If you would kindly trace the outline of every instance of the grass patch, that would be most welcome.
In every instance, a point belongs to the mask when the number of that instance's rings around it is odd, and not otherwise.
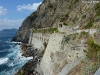
[[[27,17],[31,20],[29,21],[34,21],[35,20],[37,16],[36,12],[34,12],[29,16]]]
[[[56,28],[50,28],[49,30],[49,34],[50,33],[58,32],[58,29]]]
[[[58,29],[56,28],[51,28],[47,29],[39,29],[41,30],[37,29],[34,29],[33,32],[36,33],[45,33],[43,34],[47,33],[51,33],[58,32]]]
[[[51,8],[53,8],[53,5],[49,3],[48,7]]]
[[[86,17],[86,15],[82,15],[82,17],[80,18],[85,19]]]
[[[65,42],[67,42],[71,39],[69,37],[65,37],[63,38]]]
[[[95,23],[96,22],[100,20],[100,16],[96,16],[94,19]]]
[[[88,22],[85,26],[84,28],[87,29],[91,28],[93,25],[93,21],[92,20],[88,21]]]
[[[72,20],[73,24],[74,23],[79,20],[78,19],[77,16],[76,18],[75,16]]]
[[[45,51],[44,49],[41,53],[42,58],[43,57],[45,52]]]
[[[47,13],[45,11],[42,15],[43,18]]]
[[[73,33],[75,34],[70,34],[65,37],[65,40],[67,43],[70,39],[75,40],[76,37],[78,37],[76,36],[80,34],[77,33]]]
[[[84,37],[85,38],[89,37],[89,33],[84,31],[83,30],[80,34],[80,38]]]
[[[60,22],[63,22],[65,19],[63,16],[60,20]]]
[[[97,62],[90,62],[92,63],[86,62],[88,63],[85,62],[83,67],[81,69],[82,75],[94,75],[94,73],[98,70],[99,66],[99,63]],[[89,65],[86,65],[87,64]]]
[[[70,6],[69,4],[68,9],[71,9],[71,5]]]
[[[87,57],[94,60],[98,60],[99,59],[100,51],[100,45],[96,44],[93,39],[94,38],[90,38],[88,41],[88,51],[86,55]]]
[[[68,19],[69,16],[68,13],[64,15],[63,15],[60,20],[62,22]]]
[[[94,8],[95,8],[96,15],[100,15],[100,3],[96,3],[98,4],[95,4]]]
[[[78,0],[74,0],[73,3],[74,4],[75,4],[80,1]]]
[[[44,33],[44,34],[48,32],[48,29],[42,29],[44,30],[40,29],[42,30],[36,29],[32,31],[35,33]]]
[[[47,45],[47,43],[45,41],[43,44],[45,49],[46,49]]]

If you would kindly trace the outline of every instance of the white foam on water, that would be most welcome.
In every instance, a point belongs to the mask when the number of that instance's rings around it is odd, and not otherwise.
[[[22,51],[20,49],[20,45],[18,45],[14,46],[10,45],[11,48],[8,50],[12,52],[8,54],[5,58],[1,59],[0,60],[0,64],[2,64],[7,63],[8,67],[12,68],[8,71],[2,71],[0,74],[1,75],[15,75],[16,72],[27,62],[29,62],[27,61],[31,59],[34,57],[26,57],[22,56]],[[10,43],[21,43],[19,42],[7,42]],[[11,61],[11,59],[12,59],[12,60]],[[2,60],[2,61],[1,62],[1,60]]]
[[[7,61],[10,59],[6,58],[0,58],[0,65],[7,63]]]
[[[8,43],[17,43],[21,44],[21,42],[12,42],[8,41]]]
[[[13,52],[11,52],[11,53],[6,56],[9,57],[9,60],[12,56],[14,60],[7,63],[8,66],[13,68],[9,71],[8,72],[6,71],[8,73],[2,72],[5,73],[7,75],[9,75],[10,72],[10,75],[14,75],[16,73],[16,69],[17,71],[27,62],[29,62],[27,61],[34,58],[32,57],[26,57],[22,56],[22,51],[20,49],[20,45],[16,45],[16,46],[11,48],[11,49],[8,50]]]
[[[14,65],[14,63],[10,63],[9,66],[13,67]]]

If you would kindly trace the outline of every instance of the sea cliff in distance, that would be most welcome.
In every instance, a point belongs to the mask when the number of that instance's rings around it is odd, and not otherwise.
[[[15,35],[18,30],[19,29],[12,28],[14,29],[4,29],[0,31],[0,37],[2,36],[6,36],[9,35],[7,36],[11,35]]]

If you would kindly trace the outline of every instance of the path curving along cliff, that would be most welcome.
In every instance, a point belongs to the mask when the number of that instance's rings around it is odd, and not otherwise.
[[[23,22],[21,26],[15,36],[12,41],[19,41],[24,43],[28,43],[29,37],[31,32],[30,32],[32,28],[35,29],[40,29],[50,27],[57,27],[59,21],[60,22],[64,22],[64,24],[69,25],[76,25],[75,22],[76,24],[78,20],[79,21],[78,18],[80,18],[81,15],[82,17],[83,12],[86,11],[86,10],[89,6],[81,2],[83,1],[79,0],[74,0],[76,1],[70,0],[44,0],[40,6],[39,6],[37,10],[28,16]],[[88,19],[90,15],[88,15],[88,18],[87,16],[85,21],[83,18],[83,20],[79,22],[78,23],[77,25],[83,25],[84,21],[88,22],[87,21],[87,19]],[[86,12],[86,16],[88,14],[88,12]],[[91,12],[90,13],[91,15]]]
[[[30,69],[32,73],[35,72],[34,74],[38,74],[42,75],[41,73],[42,71],[43,75],[56,75],[60,74],[61,75],[67,74],[73,67],[74,66],[78,65],[78,63],[80,63],[81,60],[78,62],[75,60],[82,58],[86,56],[85,50],[87,53],[87,41],[89,37],[90,36],[94,38],[95,38],[94,33],[96,33],[96,29],[100,27],[100,13],[97,12],[100,11],[100,3],[95,4],[83,3],[82,4],[82,0],[44,0],[37,10],[27,17],[23,22],[21,26],[13,39],[13,41],[20,41],[20,42],[28,44],[29,42],[30,47],[26,51],[34,57],[36,57],[31,61],[31,65],[30,66],[24,66],[24,70],[26,75],[30,74]],[[49,31],[49,28],[56,28],[57,30],[57,34],[55,31],[51,34]],[[47,45],[46,50],[45,50],[43,42],[47,42]],[[71,67],[69,68],[71,69],[67,70],[69,66]],[[35,69],[38,68],[42,68],[38,70]],[[62,23],[64,25],[62,25],[58,23]],[[45,32],[45,29],[47,29],[47,32]],[[75,63],[77,64],[73,64],[75,61],[77,62]],[[58,26],[60,27],[62,28],[58,28]],[[26,68],[28,67],[28,71]],[[72,64],[70,64],[71,61]],[[38,64],[38,65],[35,64],[39,63]],[[66,38],[65,40],[63,39]],[[28,65],[30,64],[29,62]],[[33,49],[34,47],[34,51]],[[33,66],[33,62],[34,64]],[[47,33],[48,32],[50,33]],[[20,71],[21,73],[21,70]]]

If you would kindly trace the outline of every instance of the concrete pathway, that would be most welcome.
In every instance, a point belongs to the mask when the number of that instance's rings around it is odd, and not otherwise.
[[[81,60],[85,58],[80,58],[74,62],[67,64],[61,71],[58,75],[64,75],[68,74],[69,71],[80,63]]]
[[[100,75],[100,68],[99,68],[94,75]]]

